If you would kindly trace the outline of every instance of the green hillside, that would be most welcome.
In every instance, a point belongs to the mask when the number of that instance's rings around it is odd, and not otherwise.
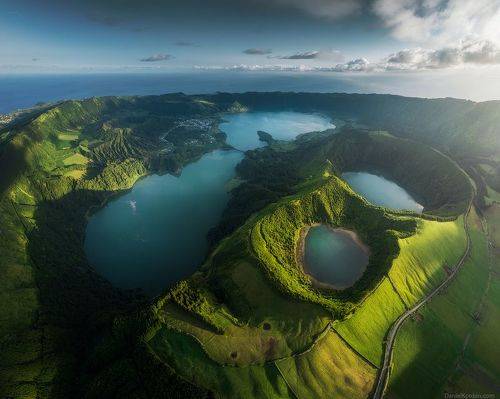
[[[63,102],[1,133],[7,139],[0,142],[0,343],[0,396],[30,398],[84,398],[325,397],[332,391],[340,397],[369,397],[376,378],[388,328],[397,317],[445,279],[449,268],[462,256],[466,246],[463,217],[473,194],[470,178],[459,165],[475,168],[497,162],[490,150],[497,145],[497,103],[478,104],[459,100],[425,100],[388,96],[370,96],[335,94],[250,93],[191,96],[180,94],[144,97],[109,97]],[[211,150],[229,148],[218,125],[226,112],[289,110],[326,113],[347,120],[336,134],[315,132],[300,136],[291,143],[272,141],[268,147],[247,152],[236,170],[239,180],[219,224],[210,232],[211,249],[201,269],[151,301],[137,291],[120,291],[95,272],[88,263],[83,248],[87,218],[111,198],[130,189],[139,178],[150,173],[178,173],[181,168]],[[448,383],[465,384],[472,374],[453,374],[451,366],[473,322],[468,317],[487,278],[488,253],[480,216],[474,216],[473,252],[466,266],[449,288],[421,311],[422,320],[409,321],[398,335],[389,392],[397,397],[426,377],[434,384],[428,395],[438,395]],[[302,228],[318,223],[354,230],[371,251],[366,272],[350,289],[338,290],[320,288],[301,270],[298,247]],[[353,191],[340,177],[344,171],[370,170],[397,182],[425,207],[422,215],[373,206]],[[490,370],[489,378],[498,382],[494,363],[485,346],[494,337],[496,303],[494,278],[486,301],[489,316],[471,339],[464,363],[470,371],[479,365]],[[437,348],[449,345],[450,357],[441,359],[432,374],[427,374],[428,351]],[[491,190],[495,166],[480,168],[479,178]],[[494,206],[484,210],[492,238],[498,224]]]

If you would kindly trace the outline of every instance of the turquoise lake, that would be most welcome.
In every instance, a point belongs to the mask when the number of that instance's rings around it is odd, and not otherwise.
[[[341,177],[350,185],[353,190],[368,200],[372,204],[398,210],[410,210],[419,213],[423,212],[423,206],[414,200],[404,189],[394,182],[377,175],[364,172],[346,172]]]
[[[206,234],[217,224],[230,196],[227,190],[227,183],[235,176],[235,168],[244,156],[240,151],[218,151],[204,155],[201,159],[186,166],[179,176],[168,175],[150,175],[137,182],[129,192],[112,200],[90,218],[87,228],[84,248],[90,264],[113,284],[121,288],[141,288],[150,295],[156,295],[173,283],[192,274],[202,263],[206,255],[207,247]],[[263,130],[280,139],[292,139],[300,133],[333,127],[327,117],[293,112],[257,112],[229,115],[224,118],[230,122],[221,125],[221,129],[226,133],[228,142],[241,151],[265,145],[258,140],[257,131]]]
[[[225,122],[220,124],[220,129],[228,135],[227,142],[234,147],[244,151],[265,146],[266,144],[259,140],[257,133],[259,130],[271,133],[274,139],[283,140],[292,140],[298,135],[306,132],[327,130],[335,127],[328,118],[317,114],[307,114],[295,112],[249,112],[244,113],[225,115],[223,118]]]
[[[101,210],[92,216],[88,224],[85,245],[86,254],[91,264],[105,277],[119,288],[142,288],[146,292],[154,294],[158,293],[170,283],[180,280],[195,271],[205,257],[207,246],[205,237],[210,228],[216,225],[229,197],[225,187],[242,155],[236,151],[215,151],[186,166],[179,177],[171,175],[152,175],[138,181],[130,192],[111,201]]]
[[[369,256],[367,248],[353,238],[353,233],[345,230],[337,229],[333,229],[324,225],[310,227],[305,239],[304,246],[304,268],[306,272],[316,280],[321,283],[327,284],[335,288],[340,289],[346,288],[351,286],[360,278],[367,266]]]

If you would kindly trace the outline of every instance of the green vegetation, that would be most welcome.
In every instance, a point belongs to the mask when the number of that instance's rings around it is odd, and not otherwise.
[[[489,263],[486,239],[481,229],[481,224],[472,222],[477,217],[473,212],[470,217],[472,245],[472,253],[455,279],[447,289],[425,306],[414,319],[405,324],[396,339],[393,361],[393,369],[389,383],[389,392],[396,397],[436,397],[441,396],[448,380],[455,371],[462,352],[476,323],[475,317],[488,280],[489,270]]]
[[[167,303],[159,313],[159,318],[166,324],[175,329],[184,331],[196,337],[212,359],[222,364],[244,365],[262,363],[284,356],[289,356],[311,346],[328,325],[331,316],[326,311],[319,307],[283,296],[273,288],[260,270],[258,265],[242,260],[227,270],[217,270],[217,277],[212,277],[227,286],[228,297],[225,302],[231,305],[231,310],[238,310],[238,317],[247,322],[238,323],[224,311],[217,314],[224,320],[224,334],[218,334],[216,330],[200,322],[173,304]]]
[[[493,105],[473,106],[463,101],[406,99],[393,96],[376,96],[273,93],[248,93],[243,95],[110,97],[65,102],[33,112],[21,123],[0,131],[0,329],[0,397],[94,398],[233,397],[321,397],[335,391],[339,396],[366,397],[371,390],[387,330],[395,318],[445,277],[446,269],[463,253],[464,239],[461,216],[473,192],[467,175],[448,157],[422,143],[430,143],[463,164],[470,154],[472,167],[486,164],[473,180],[495,188],[495,137],[497,118]],[[225,137],[217,128],[223,113],[251,110],[295,109],[343,117],[402,136],[360,129],[345,123],[340,133],[306,133],[290,144],[273,140],[268,147],[248,152],[237,169],[240,184],[231,190],[233,195],[220,223],[211,233],[212,248],[202,269],[149,303],[139,292],[117,290],[91,269],[82,248],[87,217],[112,197],[130,188],[140,177],[152,172],[178,172],[183,165],[216,148],[226,148]],[[423,310],[416,321],[406,324],[397,340],[390,390],[396,397],[406,390],[417,393],[420,381],[430,381],[427,394],[436,396],[442,390],[472,326],[472,315],[488,277],[485,240],[475,223],[473,254],[453,285]],[[354,229],[372,251],[366,273],[352,288],[342,291],[316,289],[297,263],[297,242],[302,228],[315,222]],[[370,169],[398,182],[425,206],[424,216],[371,206],[338,177],[343,171]],[[485,369],[496,379],[495,353],[487,349],[498,331],[498,283],[493,279],[485,303],[484,324],[473,333],[462,364],[469,370]],[[497,217],[488,220],[493,237],[500,231]],[[451,348],[438,359],[431,357],[447,344]],[[450,380],[466,382],[467,374]]]
[[[84,156],[78,153],[76,153],[72,155],[66,158],[65,158],[63,162],[65,166],[76,165],[85,165],[87,164],[89,160]]]
[[[334,328],[339,334],[345,340],[359,353],[372,364],[378,367],[381,361],[384,338],[388,329],[395,320],[405,309],[404,305],[387,278],[384,278],[381,283],[367,299],[363,302],[352,316],[344,321],[339,322],[334,324]]]
[[[182,298],[191,298],[190,303],[183,303],[167,295],[158,302],[159,318],[164,325],[195,336],[211,360],[223,364],[234,364],[244,368],[284,357],[279,363],[288,364],[290,357],[316,347],[321,341],[325,323],[354,311],[353,315],[344,322],[335,322],[335,329],[356,351],[359,361],[379,365],[385,334],[390,325],[405,309],[404,303],[388,278],[383,276],[388,271],[393,259],[416,257],[411,266],[422,270],[430,260],[432,265],[443,264],[447,261],[446,256],[459,258],[465,247],[460,221],[446,222],[419,220],[407,213],[395,214],[381,208],[370,206],[333,173],[332,163],[321,161],[320,155],[328,141],[341,140],[334,136],[314,135],[310,138],[305,135],[293,146],[278,146],[251,152],[238,168],[243,176],[253,176],[253,184],[244,191],[249,196],[236,195],[242,204],[249,204],[257,185],[266,186],[270,191],[279,190],[285,182],[289,184],[288,190],[293,193],[256,213],[231,235],[220,242],[201,271],[195,274],[183,288]],[[372,252],[367,272],[351,289],[339,292],[318,290],[313,287],[308,277],[302,273],[296,259],[297,242],[301,228],[312,223],[325,223],[344,226],[355,230],[370,247]],[[310,328],[299,335],[290,326],[294,324],[303,325],[306,320],[298,304],[302,301],[320,305],[331,313],[320,317],[315,310],[309,318]],[[302,165],[289,169],[281,180],[281,169],[264,167],[274,161],[281,165]],[[440,248],[434,259],[430,257],[423,243],[428,240]],[[267,300],[274,287],[286,300]],[[433,155],[448,162],[450,170],[457,166],[437,152]],[[201,305],[199,295],[208,286],[211,292],[203,294],[206,305]],[[307,149],[307,159],[300,163],[295,160],[306,153],[302,145]],[[172,350],[169,356],[177,356],[180,363],[183,354]],[[456,176],[469,187],[465,176],[459,172]],[[405,253],[400,255],[398,243],[403,243]],[[390,136],[382,135],[382,140],[398,141]],[[296,319],[290,311],[291,301],[298,302],[292,306]],[[180,368],[180,373],[186,378],[192,378]],[[418,236],[410,246],[406,241]],[[295,385],[285,377],[293,390]],[[318,337],[318,344],[311,337]]]
[[[223,398],[252,398],[256,396],[264,398],[289,398],[291,395],[285,381],[274,364],[270,364],[262,366],[232,367],[225,367],[210,360],[197,343],[191,337],[162,327],[147,343],[159,357],[187,379],[195,384],[216,392]]]
[[[368,397],[375,379],[376,372],[375,368],[367,363],[349,348],[333,331],[329,330],[310,351],[303,354],[276,362],[277,366],[297,398],[316,398],[333,396],[354,399]]]
[[[50,392],[51,397],[75,396],[82,385],[75,384],[75,375],[93,374],[97,370],[84,370],[78,360],[84,358],[89,344],[103,327],[111,321],[115,313],[137,306],[143,299],[135,294],[116,291],[89,267],[82,249],[87,214],[94,208],[101,206],[110,196],[130,188],[139,177],[149,172],[170,166],[175,169],[212,148],[223,145],[223,135],[214,130],[191,128],[192,135],[196,133],[202,138],[198,147],[183,142],[163,155],[159,137],[164,129],[182,122],[188,114],[190,118],[212,117],[214,112],[184,96],[173,96],[152,101],[147,98],[106,98],[64,102],[35,117],[32,121],[13,130],[8,141],[0,145],[0,162],[3,172],[0,176],[0,250],[0,271],[3,304],[0,308],[0,344],[3,354],[0,363],[0,396],[18,396],[24,391],[27,398]],[[69,147],[59,147],[60,132],[79,132]],[[171,379],[172,393],[178,384],[175,375]],[[116,132],[127,131],[122,136]]]
[[[62,141],[74,141],[78,140],[79,136],[78,134],[65,134],[61,133],[57,135],[57,138]]]
[[[449,98],[441,99],[408,98],[394,95],[327,93],[289,93],[285,92],[265,93],[252,92],[240,94],[221,93],[203,96],[206,100],[227,106],[236,101],[245,107],[254,111],[293,110],[304,112],[321,112],[346,121],[351,120],[377,130],[386,130],[395,135],[414,139],[431,145],[458,158],[476,156],[492,158],[499,153],[498,130],[500,123],[499,101],[492,101],[479,103]]]
[[[462,218],[458,218],[455,222],[434,222],[423,220],[419,222],[418,233],[411,237],[399,241],[400,253],[398,257],[394,262],[389,273],[390,280],[408,308],[414,305],[417,301],[428,293],[443,280],[462,255],[466,247],[466,238]]]
[[[500,246],[500,238],[497,233],[500,220],[500,208],[497,204],[489,208],[485,214],[485,221],[492,245],[489,252],[489,275],[484,288],[484,295],[474,314],[476,323],[470,333],[470,338],[465,348],[465,353],[460,362],[460,368],[454,373],[449,384],[451,389],[461,389],[468,392],[475,392],[492,393],[492,387],[498,386],[500,382],[500,369],[497,360],[500,356],[499,349],[496,343],[500,330],[499,318],[500,314],[500,282],[499,278],[500,254],[498,250]]]
[[[325,160],[334,172],[340,174],[345,171],[373,170],[397,182],[425,207],[424,211],[428,218],[435,219],[453,218],[464,212],[472,195],[472,188],[467,176],[452,160],[422,144],[394,137],[386,133],[346,129],[334,135],[318,133],[301,135],[295,142],[295,146],[286,146],[274,145],[270,147],[247,152],[245,159],[237,166],[237,173],[245,181],[232,191],[232,197],[222,217],[220,224],[211,233],[211,240],[215,242],[227,235],[240,225],[253,213],[287,195],[296,194],[301,190],[304,181],[317,174],[320,167],[326,168]]]

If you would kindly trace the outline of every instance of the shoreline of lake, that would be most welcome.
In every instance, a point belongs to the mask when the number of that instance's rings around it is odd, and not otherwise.
[[[236,166],[244,156],[245,147],[254,148],[259,126],[268,126],[267,131],[288,134],[290,141],[304,132],[316,130],[320,126],[331,126],[331,119],[323,115],[287,111],[283,112],[261,112],[225,115],[220,121],[219,129],[227,136],[225,142],[221,147],[205,153],[189,161],[182,169],[182,173],[171,174],[144,173],[127,189],[106,197],[98,206],[93,207],[86,213],[86,227],[84,250],[90,265],[115,286],[121,288],[141,288],[146,292],[156,291],[157,280],[162,278],[168,283],[182,279],[197,269],[202,261],[198,259],[188,262],[201,247],[205,257],[206,233],[218,222],[210,212],[215,212],[218,219],[230,196],[230,190],[241,183],[236,173]],[[186,214],[181,221],[157,204],[158,200],[149,195],[162,195],[168,209],[176,209],[177,214]],[[207,180],[223,174],[225,181],[216,181],[221,191],[215,194],[207,185]],[[129,209],[123,205],[123,198],[137,200],[137,212],[130,213]],[[169,185],[170,194],[150,185],[150,179]],[[235,135],[239,136],[243,148],[230,144],[230,138]],[[159,209],[155,218],[147,214],[152,204]],[[241,120],[248,124],[246,133],[240,132]],[[197,164],[201,162],[216,165],[207,169]],[[110,256],[108,247],[122,248]],[[158,228],[158,220],[169,221],[162,228]],[[194,204],[201,199],[206,202],[202,208]],[[159,241],[160,236],[170,237],[164,244]],[[202,239],[198,232],[201,228],[206,224]],[[210,159],[220,152],[221,160]],[[197,181],[193,184],[185,185],[188,179]],[[196,215],[196,222],[183,223],[191,219]],[[185,234],[189,234],[192,238],[187,244]],[[151,273],[157,276],[153,279],[146,277]],[[115,225],[121,228],[109,227],[107,223]],[[139,268],[143,270],[143,275],[137,274]],[[288,121],[290,125],[286,128],[284,121]],[[183,245],[184,253],[178,252]],[[169,176],[177,177],[174,182]],[[138,238],[145,241],[137,243]]]
[[[310,269],[305,259],[305,255],[306,237],[312,227],[324,226],[333,232],[342,234],[349,237],[369,258],[371,254],[370,248],[361,240],[356,232],[342,227],[334,227],[326,224],[316,223],[312,223],[301,228],[299,232],[299,236],[296,248],[296,262],[301,270],[311,281],[314,288],[325,289],[340,291],[350,288],[354,285],[359,278],[350,285],[341,285],[323,282],[319,280],[310,273]],[[363,269],[360,278],[366,270],[367,264]]]

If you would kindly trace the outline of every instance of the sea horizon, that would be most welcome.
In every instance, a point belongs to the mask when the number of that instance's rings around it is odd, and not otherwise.
[[[422,75],[400,73],[392,75],[338,74],[323,72],[295,72],[195,71],[177,72],[140,72],[24,73],[0,74],[0,114],[6,114],[19,109],[29,108],[39,103],[54,102],[71,99],[81,99],[98,96],[158,95],[179,92],[187,94],[206,94],[218,92],[269,92],[273,91],[327,93],[390,94],[410,97],[433,98],[442,98],[449,97],[474,101],[488,101],[500,99],[499,97],[481,95],[470,99],[466,90],[458,89],[453,92],[433,83],[434,78],[430,79],[422,87]],[[420,85],[415,84],[418,77]]]

